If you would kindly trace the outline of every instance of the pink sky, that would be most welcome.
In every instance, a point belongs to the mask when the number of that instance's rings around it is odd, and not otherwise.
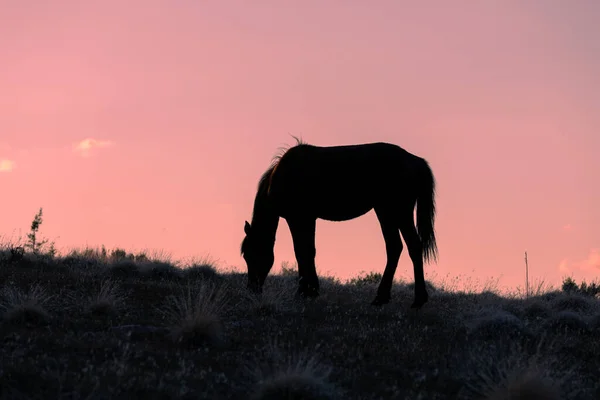
[[[0,15],[0,235],[25,234],[36,211],[43,206],[45,218],[41,233],[65,249],[84,245],[164,250],[178,257],[211,255],[223,266],[245,267],[239,253],[244,220],[250,219],[257,181],[280,146],[293,143],[290,133],[318,146],[379,141],[391,141],[429,160],[437,179],[439,263],[426,266],[426,278],[470,275],[481,281],[499,278],[501,286],[513,287],[524,282],[524,250],[529,251],[530,277],[558,284],[564,274],[587,280],[600,276],[600,79],[600,3],[596,1],[409,2],[323,1],[59,1],[3,0]],[[384,242],[374,212],[345,223],[317,222],[317,271],[347,278],[365,270],[383,272],[385,260]],[[294,259],[288,226],[281,221],[276,248],[276,264]],[[412,264],[404,250],[396,276],[412,278]]]

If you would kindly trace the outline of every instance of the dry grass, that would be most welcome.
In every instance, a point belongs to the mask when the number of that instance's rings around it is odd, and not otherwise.
[[[559,393],[559,389],[550,380],[545,377],[538,370],[528,370],[524,372],[519,371],[518,373],[513,372],[501,385],[497,385],[495,389],[487,396],[487,400],[561,400],[562,398]]]
[[[494,283],[473,284],[466,292],[448,291],[457,281],[448,278],[445,285],[430,288],[430,301],[418,313],[410,308],[413,294],[411,282],[394,285],[391,304],[378,308],[370,306],[377,284],[342,284],[334,279],[321,279],[321,296],[313,300],[296,299],[297,277],[269,275],[262,296],[251,295],[246,289],[246,274],[216,270],[208,263],[192,262],[182,266],[151,258],[107,257],[104,252],[84,251],[57,259],[23,257],[17,260],[0,257],[0,398],[174,398],[265,399],[278,398],[333,399],[478,399],[559,398],[568,400],[600,398],[597,372],[600,368],[600,300],[554,291],[528,297],[499,295]]]
[[[263,351],[264,360],[262,365],[258,364],[248,370],[256,383],[254,391],[250,398],[254,400],[296,399],[311,400],[330,400],[338,397],[338,390],[329,380],[332,369],[321,364],[315,355],[310,355],[305,352],[298,354],[290,353],[280,348],[275,344],[269,343]]]
[[[170,334],[173,341],[177,343],[188,344],[201,344],[207,342],[214,344],[222,344],[224,340],[224,329],[220,318],[227,305],[227,291],[210,283],[202,283],[193,289],[189,285],[178,295],[169,297],[163,312],[172,325]]]
[[[182,269],[182,274],[187,278],[203,280],[208,281],[213,281],[218,280],[221,278],[213,266],[213,265],[205,263],[195,263]]]
[[[469,399],[503,400],[532,399],[548,400],[574,398],[578,398],[581,380],[577,374],[579,366],[575,364],[571,365],[564,364],[556,357],[556,353],[561,351],[561,344],[556,338],[548,340],[549,335],[544,334],[529,343],[517,341],[505,340],[492,346],[480,343],[471,348],[468,352],[472,375],[465,377],[466,384],[459,397]],[[533,343],[537,344],[533,348],[529,345]]]
[[[94,296],[90,296],[89,301],[88,310],[94,314],[101,314],[105,315],[116,314],[122,307],[125,301],[125,297],[117,282],[109,280],[105,280],[101,282],[98,292]]]
[[[255,294],[243,289],[241,293],[250,308],[255,314],[269,315],[288,312],[294,309],[298,304],[294,296],[296,288],[294,279],[286,277],[280,277],[266,284],[261,294]]]
[[[46,306],[52,298],[42,286],[35,284],[28,291],[24,291],[15,287],[3,287],[0,293],[0,308],[3,312],[3,319],[10,323],[43,324],[48,323],[50,319],[50,315],[47,310]]]

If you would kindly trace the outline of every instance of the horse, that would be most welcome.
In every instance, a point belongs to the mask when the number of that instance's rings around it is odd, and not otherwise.
[[[296,294],[304,298],[314,298],[319,296],[320,287],[315,265],[315,238],[316,220],[345,221],[357,218],[373,209],[379,222],[385,242],[387,262],[372,305],[379,306],[389,303],[394,276],[403,248],[400,232],[405,241],[414,271],[414,300],[410,308],[419,309],[429,300],[424,277],[423,264],[431,259],[437,260],[438,252],[434,230],[435,208],[435,178],[427,161],[394,144],[382,142],[322,147],[305,143],[297,139],[297,144],[274,158],[270,166],[260,178],[254,201],[251,223],[245,221],[244,228],[245,236],[241,245],[241,253],[247,265],[247,289],[259,295],[274,262],[274,247],[279,218],[285,219],[290,229],[298,267],[299,285]],[[416,225],[413,213],[416,206]]]

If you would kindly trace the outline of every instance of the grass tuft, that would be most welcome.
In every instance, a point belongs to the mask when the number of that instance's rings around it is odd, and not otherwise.
[[[90,297],[88,308],[89,312],[96,315],[110,315],[114,314],[122,307],[125,298],[116,282],[109,280],[105,280],[100,285],[99,292],[95,295]]]
[[[533,370],[529,370],[524,373],[514,373],[504,382],[496,387],[485,399],[489,400],[560,400],[559,389],[546,377],[542,375],[539,371]]]
[[[50,316],[45,307],[52,298],[52,296],[48,294],[44,288],[36,284],[27,293],[20,289],[13,287],[4,287],[0,293],[0,309],[3,310],[3,319],[9,323],[24,324],[43,325],[49,322]]]
[[[281,278],[270,282],[264,288],[262,294],[255,294],[244,290],[243,293],[246,300],[250,306],[251,310],[260,315],[273,315],[289,311],[294,308],[295,300],[294,296],[295,290],[295,282],[292,278],[282,277]]]
[[[266,351],[268,359],[264,366],[257,365],[252,374],[257,383],[251,400],[299,399],[310,400],[329,400],[337,398],[338,394],[335,386],[329,380],[332,369],[321,364],[315,356],[310,356],[305,352],[295,356],[284,356],[281,350],[274,345],[269,345]]]
[[[138,268],[142,277],[148,277],[152,279],[165,280],[174,280],[182,277],[181,269],[176,267],[168,262],[158,261],[144,261],[139,263],[138,264]]]
[[[226,290],[213,284],[202,283],[194,292],[189,284],[187,289],[177,296],[170,296],[162,312],[172,324],[170,335],[173,341],[180,344],[197,345],[209,344],[220,345],[224,340],[224,329],[220,317],[228,303]]]
[[[221,280],[222,278],[213,266],[209,264],[193,264],[193,265],[183,268],[182,271],[183,276],[189,279],[208,281],[214,281]]]
[[[138,277],[140,273],[138,266],[135,261],[127,259],[120,259],[115,261],[108,265],[107,269],[107,273],[110,277],[119,278],[127,278]]]

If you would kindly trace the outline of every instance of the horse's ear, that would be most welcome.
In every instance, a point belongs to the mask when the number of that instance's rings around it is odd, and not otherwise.
[[[245,230],[246,235],[248,235],[250,231],[251,227],[251,225],[247,222],[249,221],[245,221],[244,232]]]

